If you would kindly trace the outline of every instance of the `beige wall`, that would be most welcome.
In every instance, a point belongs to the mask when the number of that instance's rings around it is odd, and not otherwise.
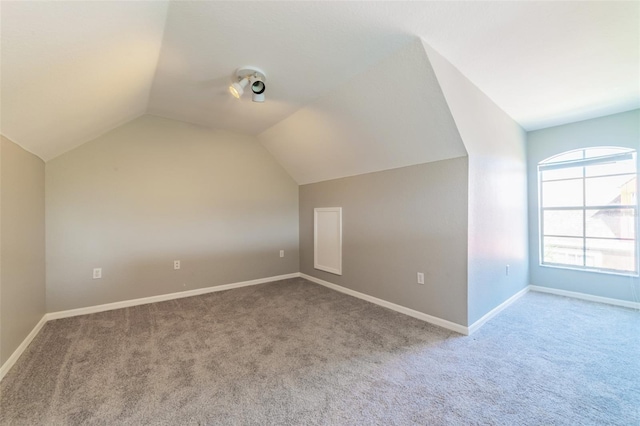
[[[45,166],[43,160],[24,150],[9,140],[0,136],[1,141],[0,154],[0,220],[0,359],[0,365],[4,363],[27,336],[45,313],[45,208],[44,204],[45,190]]]
[[[298,186],[253,137],[210,130],[181,122],[150,116],[144,116],[46,163],[47,287],[47,310],[51,312],[298,272]],[[92,280],[92,268],[102,267],[103,279]],[[182,261],[181,270],[173,271],[173,259]],[[280,249],[285,250],[285,258],[278,257]]]
[[[468,157],[457,158],[300,186],[300,268],[303,273],[434,316],[467,326],[467,257]],[[343,275],[340,276],[314,269],[313,253],[313,210],[317,207],[343,207]],[[417,285],[416,272],[425,272],[425,285]]]

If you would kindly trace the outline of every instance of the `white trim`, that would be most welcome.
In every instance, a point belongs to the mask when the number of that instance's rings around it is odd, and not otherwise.
[[[540,286],[530,285],[529,287],[531,291],[546,293],[562,296],[596,302],[612,305],[635,309],[640,309],[640,303],[638,302],[629,301],[618,299],[609,298],[582,293]]]
[[[475,322],[468,327],[469,331],[469,336],[475,332],[487,322],[493,318],[520,298],[530,291],[530,286],[527,286],[497,306]]]
[[[328,207],[326,208],[314,208],[314,268],[338,275],[342,275],[342,207]],[[338,264],[334,266],[321,265],[318,260],[318,225],[319,213],[338,213],[338,245],[337,249],[338,253]]]
[[[0,381],[6,375],[47,321],[64,318],[118,309],[169,300],[195,296],[203,294],[233,289],[287,279],[301,277],[299,272],[288,274],[216,286],[142,298],[123,301],[69,310],[50,313],[46,313],[20,345],[9,358],[0,368]]]
[[[228,290],[242,287],[255,285],[292,278],[300,277],[299,273],[288,274],[234,283],[203,288],[154,296],[129,300],[87,307],[55,312],[47,314],[47,319],[50,320],[71,317],[124,308],[134,306],[147,304],[176,299],[195,296],[203,294]]]
[[[0,382],[4,377],[10,370],[22,354],[26,349],[42,328],[48,320],[46,313],[36,325],[23,341],[16,349],[13,353],[7,360],[0,368]]]
[[[342,293],[364,300],[424,321],[459,333],[464,335],[468,335],[469,331],[467,327],[433,316],[396,304],[340,286],[306,274],[301,273],[300,277]]]

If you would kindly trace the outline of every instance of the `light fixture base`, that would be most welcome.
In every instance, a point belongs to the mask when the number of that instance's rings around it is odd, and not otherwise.
[[[249,77],[256,75],[261,81],[266,82],[266,74],[260,69],[256,67],[250,66],[245,66],[237,69],[235,73],[236,76],[239,82],[241,80],[244,78]]]

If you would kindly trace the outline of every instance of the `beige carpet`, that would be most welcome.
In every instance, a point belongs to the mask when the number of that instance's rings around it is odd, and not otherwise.
[[[636,311],[540,294],[528,294],[472,336],[467,338],[297,278],[291,280],[49,322],[0,385],[0,424],[183,425],[223,424],[276,425],[329,424],[333,425],[544,424],[640,424],[640,316]]]

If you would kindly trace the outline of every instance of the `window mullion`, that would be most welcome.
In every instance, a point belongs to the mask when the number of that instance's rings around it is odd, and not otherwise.
[[[538,214],[539,222],[539,230],[540,234],[539,239],[540,243],[539,250],[539,263],[544,263],[544,250],[545,246],[544,227],[544,211],[539,210]],[[539,187],[538,196],[538,205],[543,207],[543,202],[544,198],[543,191],[544,190],[542,182],[543,182],[542,178],[543,174],[539,169],[538,174],[538,189]]]
[[[586,167],[582,167],[583,181],[583,208],[582,212],[583,222],[583,266],[586,267],[586,209]],[[583,160],[585,157],[586,150],[583,150],[582,152]]]

